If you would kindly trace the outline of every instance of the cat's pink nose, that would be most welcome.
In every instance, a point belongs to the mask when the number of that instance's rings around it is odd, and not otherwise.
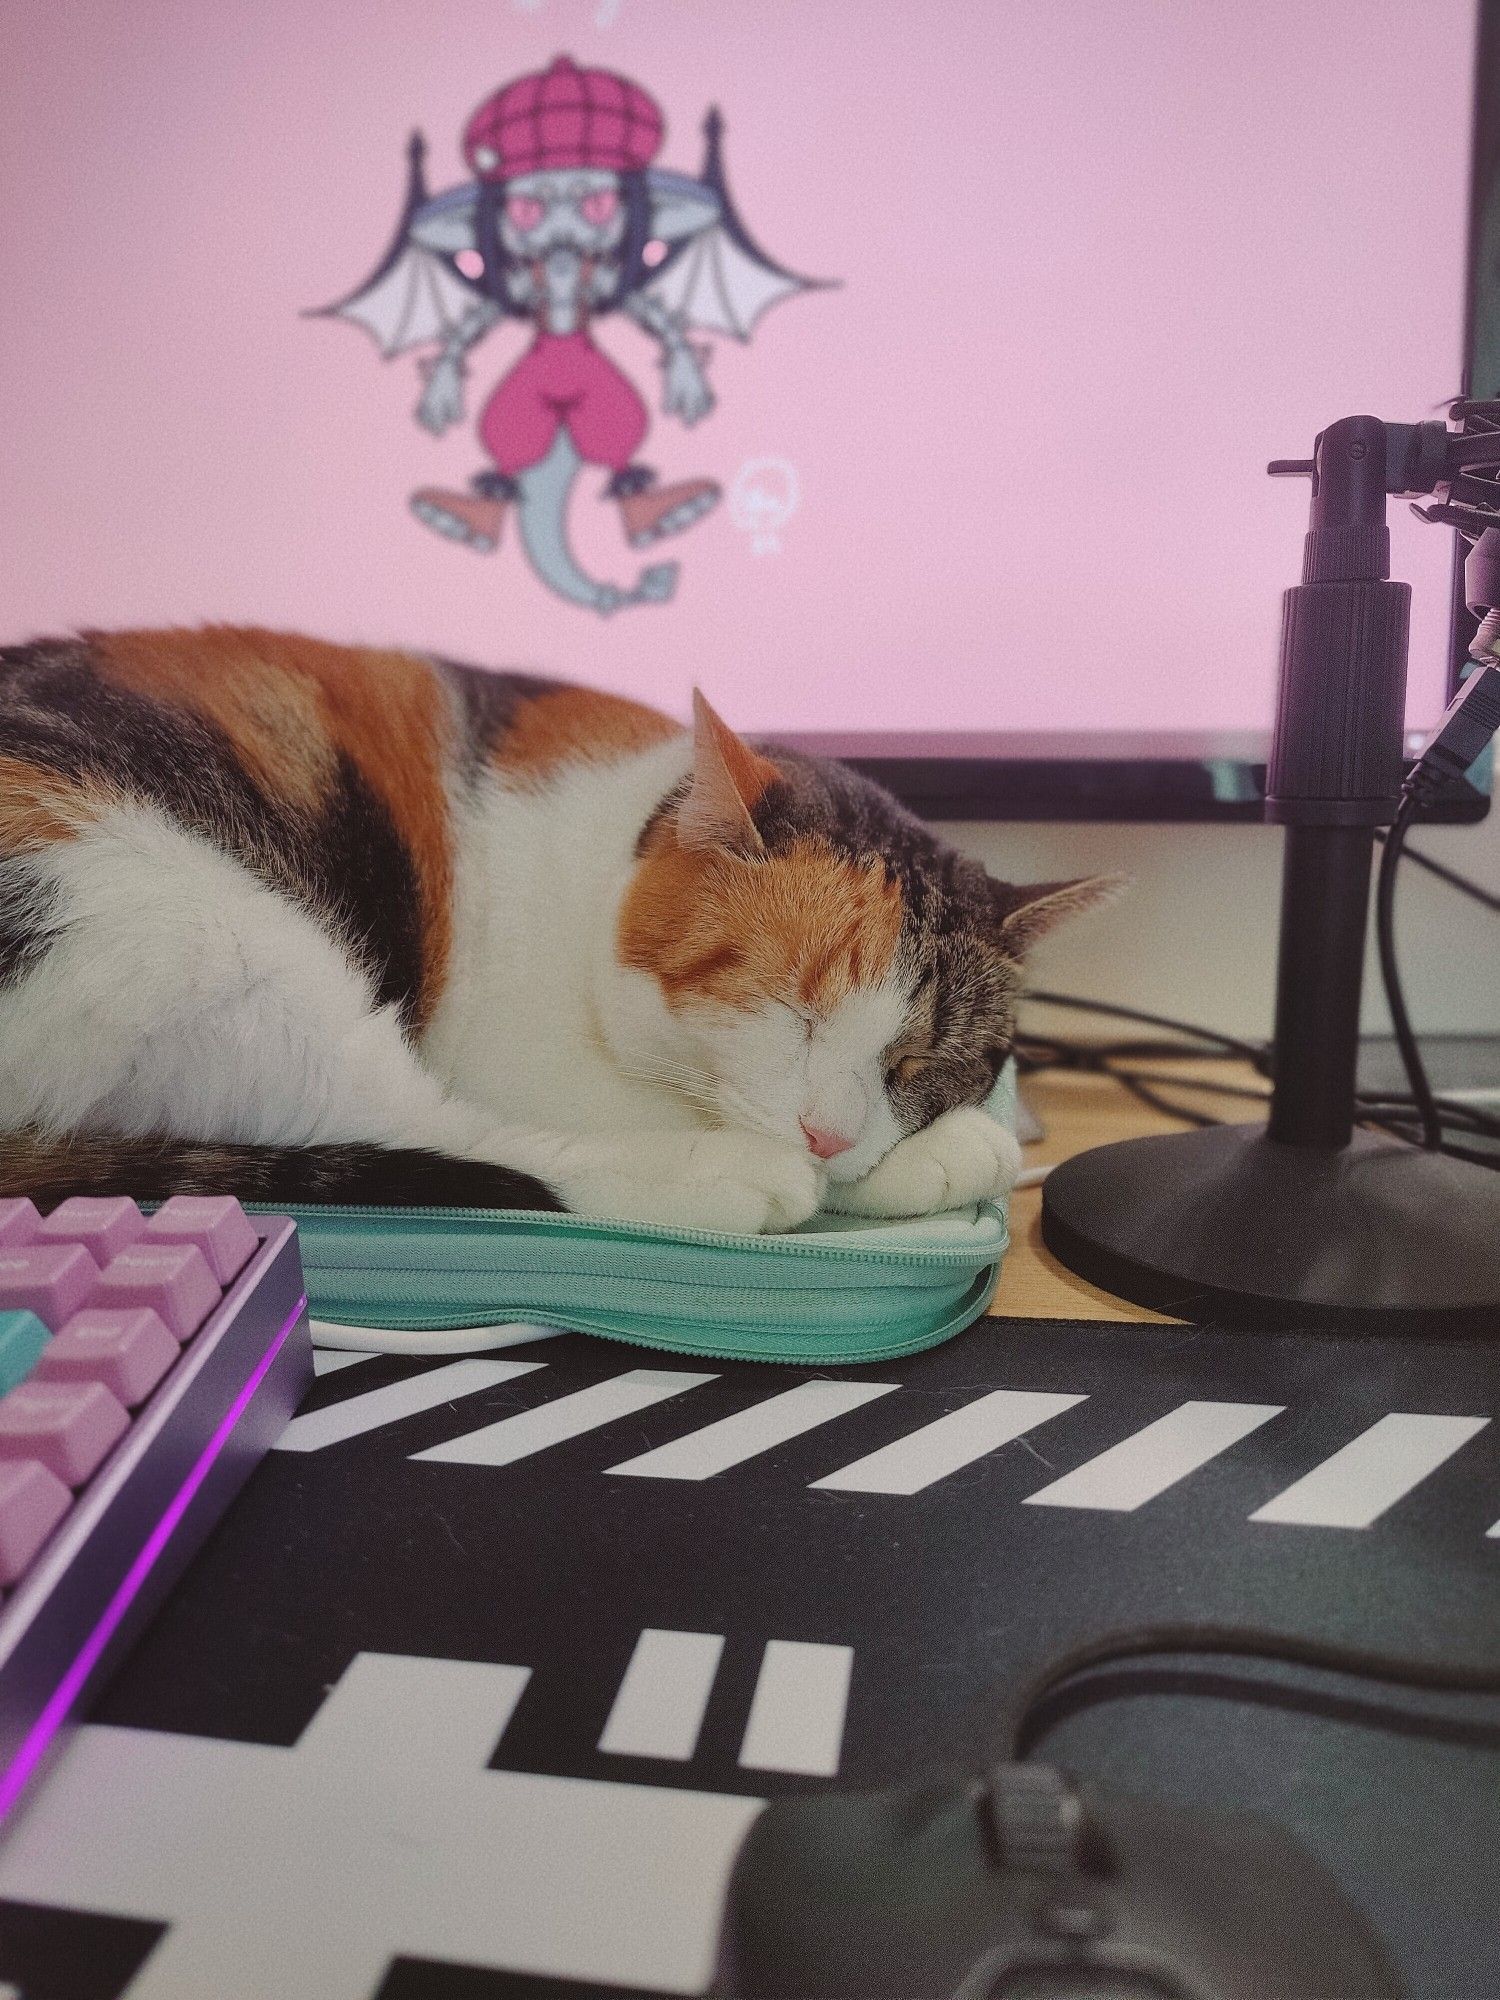
[[[809,1148],[817,1158],[827,1160],[835,1157],[851,1149],[855,1141],[850,1138],[810,1126],[804,1119],[799,1122],[807,1140]]]

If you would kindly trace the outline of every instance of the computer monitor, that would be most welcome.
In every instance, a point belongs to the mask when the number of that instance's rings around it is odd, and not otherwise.
[[[1476,0],[1261,0],[1250,9],[1191,0],[964,0],[927,12],[888,0],[782,0],[754,8],[660,0],[420,0],[94,10],[85,36],[73,10],[22,0],[0,89],[9,298],[0,404],[7,468],[0,625],[9,636],[75,625],[238,619],[524,667],[621,690],[684,713],[695,681],[737,726],[856,757],[934,817],[1255,818],[1272,712],[1281,590],[1297,576],[1306,488],[1266,478],[1271,457],[1307,455],[1319,427],[1350,410],[1413,421],[1461,391],[1467,351],[1500,383],[1492,257],[1466,291],[1471,172],[1476,239],[1486,242],[1497,130],[1493,91],[1473,132]],[[1408,724],[1430,726],[1453,684],[1452,536],[1394,512],[1394,572],[1415,584]],[[578,180],[568,200],[601,234],[571,327],[549,289],[551,173]],[[461,417],[431,385],[445,339],[463,370]],[[1480,72],[1495,72],[1492,4]]]

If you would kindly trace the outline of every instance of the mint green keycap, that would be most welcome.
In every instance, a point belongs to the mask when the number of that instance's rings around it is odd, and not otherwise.
[[[17,1386],[31,1371],[39,1359],[50,1336],[48,1328],[34,1313],[26,1310],[0,1311],[0,1396]]]

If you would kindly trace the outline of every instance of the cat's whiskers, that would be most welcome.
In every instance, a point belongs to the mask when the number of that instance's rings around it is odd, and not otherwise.
[[[730,1086],[725,1086],[719,1094],[722,1112],[728,1114],[735,1123],[766,1137],[784,1139],[788,1136],[746,1100],[741,1093]]]
[[[649,1085],[667,1089],[685,1098],[697,1108],[718,1117],[720,1109],[718,1094],[711,1077],[705,1072],[686,1064],[648,1058],[636,1063],[626,1063],[619,1065],[626,1076]]]
[[[641,1080],[694,1088],[708,1088],[712,1081],[708,1073],[695,1066],[662,1058],[644,1058],[636,1062],[621,1065],[625,1073]]]

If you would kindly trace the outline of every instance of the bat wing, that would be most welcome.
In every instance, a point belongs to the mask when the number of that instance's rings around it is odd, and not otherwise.
[[[654,238],[667,245],[667,253],[641,289],[677,315],[685,326],[749,340],[761,316],[778,301],[801,291],[822,288],[824,282],[803,277],[772,259],[747,231],[729,194],[722,161],[722,117],[714,109],[705,121],[705,164],[700,178],[655,169],[648,174]]]
[[[385,358],[447,338],[485,294],[465,277],[454,262],[461,251],[474,248],[473,221],[476,193],[472,185],[458,187],[433,197],[427,194],[422,166],[424,145],[419,133],[412,136],[407,200],[389,249],[372,274],[349,295],[312,315],[347,320],[372,335]]]
[[[809,282],[746,249],[729,228],[719,223],[701,229],[685,240],[642,289],[668,307],[686,327],[728,335],[748,342],[761,315],[780,299],[811,287]]]

